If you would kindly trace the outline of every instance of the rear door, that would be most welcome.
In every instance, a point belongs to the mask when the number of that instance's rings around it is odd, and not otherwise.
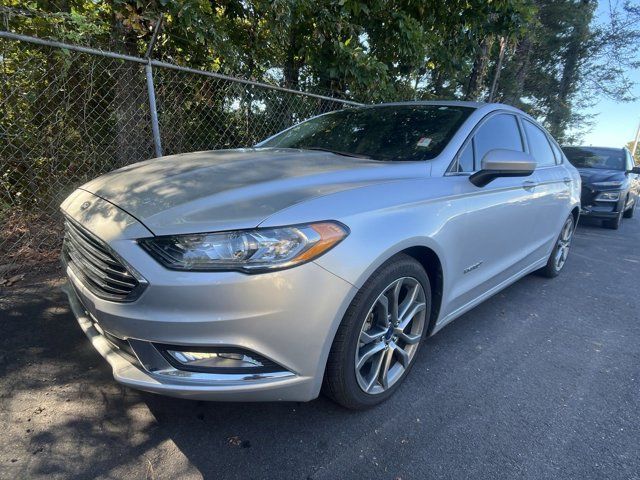
[[[560,150],[543,129],[528,119],[523,118],[522,123],[530,153],[535,159],[537,163],[536,174],[538,184],[536,188],[537,219],[533,226],[531,233],[534,244],[534,253],[541,258],[546,257],[555,243],[568,214],[568,206],[571,201],[571,179],[569,173],[562,164],[563,159]]]
[[[452,272],[445,302],[446,315],[456,312],[474,300],[516,275],[532,263],[531,256],[533,245],[531,237],[533,226],[537,222],[536,193],[537,180],[535,176],[498,178],[482,188],[474,186],[467,176],[481,168],[481,159],[491,149],[504,149],[525,151],[525,144],[517,117],[513,113],[499,112],[485,117],[465,143],[446,177],[456,194],[449,203],[450,218],[446,230],[452,254],[447,261],[452,265],[447,270]]]

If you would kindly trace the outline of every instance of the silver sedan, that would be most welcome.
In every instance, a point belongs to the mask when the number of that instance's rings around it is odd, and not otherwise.
[[[75,190],[62,204],[66,230],[62,256],[69,279],[68,298],[81,327],[112,368],[116,380],[132,388],[174,396],[207,400],[308,401],[322,391],[348,408],[362,408],[377,404],[397,390],[429,336],[482,301],[533,271],[554,278],[564,267],[580,206],[580,178],[549,134],[525,113],[505,105],[456,102],[411,102],[347,109],[322,115],[292,127],[249,149],[196,152],[146,161],[104,175]]]

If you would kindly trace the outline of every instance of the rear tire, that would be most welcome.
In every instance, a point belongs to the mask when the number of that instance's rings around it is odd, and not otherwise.
[[[555,245],[550,255],[546,266],[536,272],[547,278],[553,278],[557,277],[564,266],[569,252],[575,227],[574,217],[571,213],[564,223]]]
[[[323,384],[323,393],[346,408],[355,409],[365,409],[381,403],[390,397],[405,379],[414,363],[422,343],[429,329],[431,306],[431,293],[429,277],[420,263],[408,255],[398,254],[377,269],[358,292],[347,310],[335,336],[328,359]],[[375,354],[368,355],[375,350]]]

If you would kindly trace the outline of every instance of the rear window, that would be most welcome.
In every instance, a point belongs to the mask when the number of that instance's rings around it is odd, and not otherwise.
[[[304,122],[260,144],[261,147],[295,148],[302,149],[323,149],[387,161],[415,161],[432,159],[441,153],[456,132],[473,111],[472,107],[433,105],[405,105],[397,106],[368,107],[347,109],[330,113]]]
[[[591,147],[564,147],[563,152],[571,164],[578,168],[592,168],[618,170],[625,170],[625,154],[623,149]]]

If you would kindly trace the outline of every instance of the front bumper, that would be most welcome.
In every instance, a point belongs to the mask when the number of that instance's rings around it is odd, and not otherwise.
[[[592,206],[588,206],[581,208],[580,215],[586,217],[598,218],[609,219],[614,219],[619,215],[619,211],[611,211],[611,208],[605,209],[599,209]]]
[[[624,208],[624,191],[619,190],[605,189],[601,190],[593,188],[583,184],[581,194],[581,215],[587,217],[607,219],[613,219],[619,216],[620,210]],[[605,192],[619,192],[619,199],[612,201],[597,200],[599,194]]]
[[[313,263],[283,271],[251,276],[235,272],[205,273],[183,273],[169,272],[156,265],[142,261],[142,270],[150,283],[139,299],[131,303],[110,302],[96,297],[83,285],[70,266],[66,268],[70,284],[66,289],[71,308],[81,327],[95,348],[111,365],[115,380],[129,387],[170,396],[204,400],[239,401],[309,401],[319,394],[325,364],[335,331],[355,291],[353,286]],[[157,343],[190,346],[230,346],[250,350],[282,366],[280,371],[253,374],[191,372],[174,368],[154,347]],[[118,348],[111,340],[115,337],[132,347],[130,352]],[[152,275],[155,268],[160,268],[165,277]]]

